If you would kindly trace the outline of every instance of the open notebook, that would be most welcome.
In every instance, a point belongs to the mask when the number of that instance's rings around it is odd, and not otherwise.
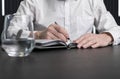
[[[67,42],[67,43],[61,40],[48,40],[45,39],[41,40],[35,40],[35,48],[40,49],[46,49],[59,48],[68,48],[69,49],[78,47],[77,46],[77,44],[75,43]]]

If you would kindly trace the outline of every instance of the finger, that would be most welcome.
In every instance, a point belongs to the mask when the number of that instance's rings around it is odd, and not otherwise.
[[[52,27],[47,30],[50,31],[53,35],[59,39],[60,39],[66,42],[67,40],[67,39],[63,34],[58,32],[55,28]]]
[[[82,35],[82,36],[73,42],[78,43],[89,37],[89,34],[84,34],[86,35]]]
[[[94,44],[91,46],[93,48],[97,48],[101,46],[99,45],[101,44],[98,43]]]
[[[46,40],[47,39],[51,40],[52,38],[50,36],[46,36]]]
[[[96,43],[96,41],[92,40],[87,43],[83,45],[83,48],[86,48],[90,47]]]
[[[89,34],[85,34],[87,35],[83,35],[77,42],[78,44],[78,48],[79,48],[83,47],[84,48],[83,46],[94,39],[93,38],[92,36],[89,36]]]
[[[81,48],[82,47],[90,41],[86,38],[84,39],[78,43],[78,48]]]
[[[56,39],[60,39],[58,38],[50,32],[49,33],[48,31],[47,36],[54,40]]]
[[[67,39],[63,34],[59,33],[55,35],[57,36],[57,37],[62,40],[66,42],[67,40]]]
[[[62,27],[56,24],[55,23],[54,27],[56,30],[58,32],[62,34],[67,38],[69,38],[69,34],[68,33],[65,29],[65,28]]]

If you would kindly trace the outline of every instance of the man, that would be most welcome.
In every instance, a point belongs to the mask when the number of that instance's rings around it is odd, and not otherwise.
[[[114,19],[110,13],[106,10],[103,0],[26,0],[22,1],[16,15],[31,15],[32,19],[34,20],[35,28],[35,38],[38,39],[59,39],[65,41],[69,38],[74,42],[78,44],[77,47],[80,48],[86,48],[90,47],[94,48],[107,46],[111,44],[116,45],[118,45],[120,42],[120,28],[116,23]],[[92,34],[94,26],[99,33],[100,34],[94,34],[93,32]],[[15,27],[17,30],[17,26],[13,26],[15,30]]]

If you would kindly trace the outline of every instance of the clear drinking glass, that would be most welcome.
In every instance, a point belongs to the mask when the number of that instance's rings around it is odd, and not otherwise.
[[[14,57],[21,57],[28,56],[32,51],[34,47],[34,36],[33,29],[34,31],[33,24],[31,17],[28,15],[6,15],[5,17],[4,28],[1,36],[2,46],[2,47],[9,56]]]

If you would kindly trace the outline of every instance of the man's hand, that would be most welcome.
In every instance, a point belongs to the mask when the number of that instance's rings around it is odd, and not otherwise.
[[[55,24],[51,24],[47,29],[43,31],[39,31],[35,33],[35,38],[38,39],[55,39],[53,40],[58,39],[65,41],[66,42],[68,37],[69,37],[68,33],[67,32],[64,28],[59,26],[60,25]]]
[[[78,46],[76,47],[81,48],[87,48],[91,47],[94,48],[103,47],[108,45],[112,43],[113,39],[111,35],[108,33],[104,33],[100,34],[86,34],[82,36],[76,40],[74,42],[78,44]]]

